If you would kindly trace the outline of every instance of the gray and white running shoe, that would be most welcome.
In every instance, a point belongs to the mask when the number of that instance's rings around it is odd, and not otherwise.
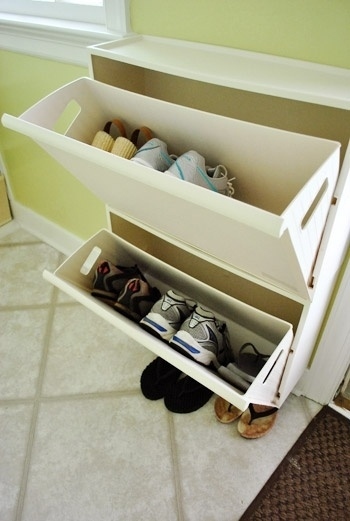
[[[226,324],[217,320],[212,312],[205,309],[198,305],[190,316],[184,321],[180,329],[174,335],[170,341],[170,345],[177,350],[185,354],[201,364],[208,366],[218,362],[223,365],[228,361],[229,346],[228,337],[226,330]]]
[[[181,325],[185,320],[190,315],[196,304],[196,302],[177,294],[171,289],[164,294],[161,299],[156,302],[148,314],[140,321],[140,325],[147,331],[163,340],[168,341],[177,332]]]

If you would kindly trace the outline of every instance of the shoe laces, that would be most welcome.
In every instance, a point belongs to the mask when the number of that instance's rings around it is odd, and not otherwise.
[[[235,191],[233,186],[233,182],[236,178],[234,177],[230,179],[228,179],[227,184],[227,194],[225,194],[229,197],[233,197]]]

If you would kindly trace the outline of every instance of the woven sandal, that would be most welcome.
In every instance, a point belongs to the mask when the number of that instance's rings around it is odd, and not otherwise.
[[[233,405],[223,398],[218,396],[215,401],[214,408],[215,414],[217,419],[222,423],[226,424],[231,423],[238,419],[244,412]]]
[[[139,129],[134,130],[131,136],[130,140],[122,136],[117,138],[111,149],[111,153],[120,157],[127,159],[131,159],[135,155],[137,151],[140,146],[139,140],[142,144],[153,138],[151,130],[147,127],[144,126]],[[143,141],[139,138],[144,137]]]
[[[267,434],[272,428],[275,422],[277,416],[278,408],[258,405],[249,404],[249,407],[240,418],[237,426],[239,434],[244,438],[253,439],[259,438]]]
[[[112,150],[114,143],[114,139],[111,134],[113,125],[118,129],[118,133],[123,137],[126,138],[126,133],[124,125],[121,120],[117,119],[113,119],[115,120],[108,121],[105,125],[103,130],[97,132],[91,144],[95,147],[103,150],[109,152]]]
[[[240,369],[244,372],[254,377],[260,372],[263,366],[264,366],[270,355],[266,355],[259,352],[257,348],[251,343],[247,342],[248,343],[243,344],[239,352],[237,364]]]

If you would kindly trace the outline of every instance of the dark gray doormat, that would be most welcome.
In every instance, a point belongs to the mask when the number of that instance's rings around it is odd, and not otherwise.
[[[316,416],[307,427],[276,470],[243,515],[240,521],[346,521],[350,520],[350,421],[327,405]]]

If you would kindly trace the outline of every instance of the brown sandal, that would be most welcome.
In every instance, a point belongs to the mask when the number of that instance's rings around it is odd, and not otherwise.
[[[241,436],[250,439],[260,438],[270,431],[274,424],[277,416],[278,408],[258,405],[249,404],[249,408],[244,412],[239,421],[238,426],[238,431]]]
[[[215,401],[214,407],[216,418],[222,423],[226,424],[231,423],[238,419],[244,412],[231,404],[223,398],[218,396]]]

